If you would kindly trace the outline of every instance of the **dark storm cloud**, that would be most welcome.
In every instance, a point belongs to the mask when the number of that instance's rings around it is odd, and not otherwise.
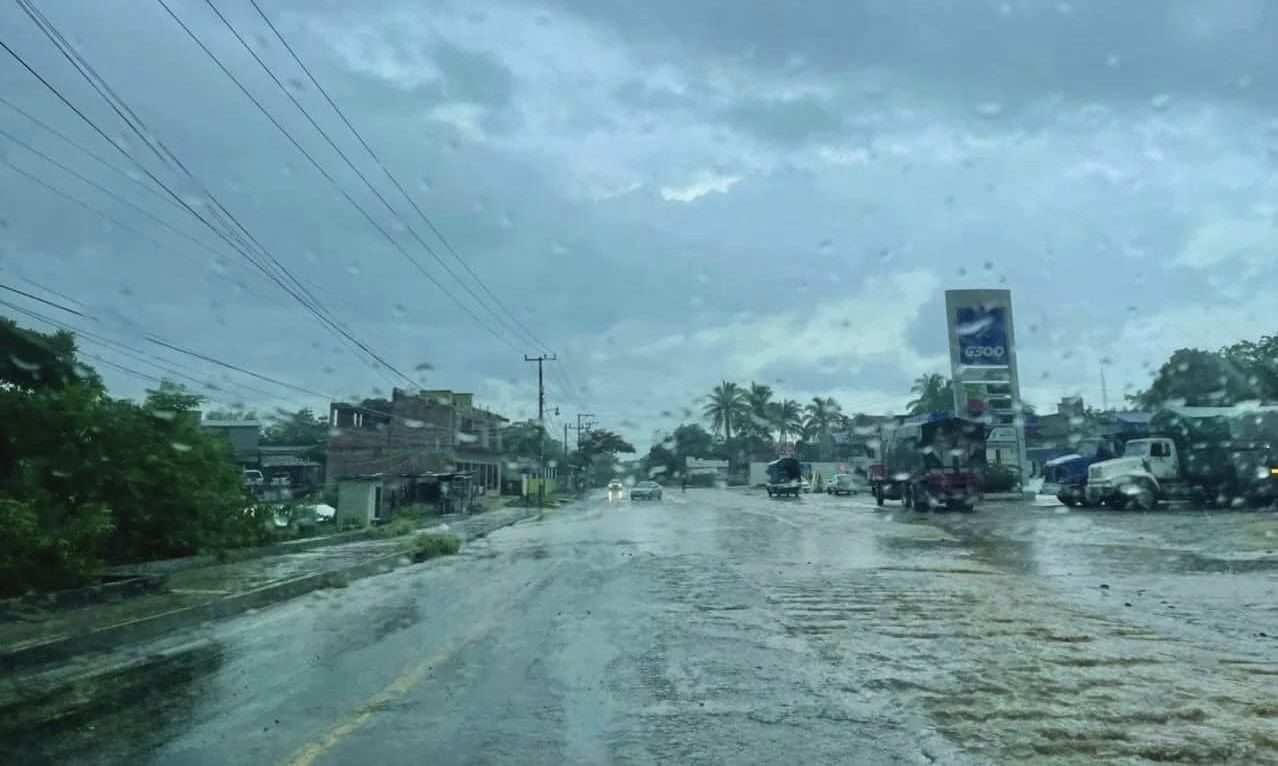
[[[931,0],[820,0],[799,5],[779,0],[745,3],[732,0],[624,2],[620,0],[553,0],[556,4],[615,29],[656,59],[688,50],[751,64],[772,72],[802,71],[805,66],[827,75],[855,74],[858,70],[885,70],[898,75],[935,82],[950,97],[969,100],[1037,98],[1056,92],[1078,99],[1131,99],[1144,102],[1160,93],[1171,92],[1270,104],[1278,97],[1272,78],[1278,67],[1278,5],[1264,0],[1136,0],[1112,3],[1107,0],[935,2]]]
[[[797,145],[814,139],[839,137],[844,131],[845,122],[835,106],[816,96],[805,95],[794,98],[778,99],[747,98],[738,102],[721,113],[721,119],[740,129],[764,139],[786,145]]]

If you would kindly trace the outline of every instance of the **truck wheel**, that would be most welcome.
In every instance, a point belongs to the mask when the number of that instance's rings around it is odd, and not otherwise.
[[[1073,497],[1062,495],[1057,495],[1057,499],[1065,506],[1071,508],[1075,507],[1079,504]]]
[[[1136,510],[1143,511],[1153,510],[1157,504],[1157,496],[1154,488],[1149,482],[1141,480],[1133,483],[1124,488],[1127,499],[1126,505]]]
[[[884,506],[885,500],[883,489],[880,487],[874,487],[872,491],[876,505],[880,507]]]
[[[913,508],[914,504],[912,485],[907,484],[901,487],[901,502],[903,507],[907,509]]]

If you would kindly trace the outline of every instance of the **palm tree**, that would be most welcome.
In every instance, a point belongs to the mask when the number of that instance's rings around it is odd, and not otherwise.
[[[770,414],[773,426],[778,432],[778,440],[782,442],[787,441],[787,437],[800,434],[803,428],[803,413],[800,404],[792,399],[788,399],[773,403]]]
[[[738,427],[745,418],[749,410],[746,393],[735,383],[730,381],[724,381],[712,390],[708,402],[703,409],[703,415],[710,423],[713,430],[722,433],[725,439],[731,440],[733,433],[733,429]]]
[[[809,440],[817,438],[817,448],[824,451],[829,445],[832,426],[840,415],[841,408],[832,397],[814,397],[803,409],[805,417],[804,422],[804,429]]]
[[[908,414],[924,414],[932,412],[952,412],[954,404],[953,385],[951,379],[936,373],[929,373],[918,377],[911,388],[911,393],[916,397],[907,404]]]
[[[748,432],[759,437],[770,442],[773,426],[771,419],[773,389],[768,385],[752,382],[749,389],[745,394],[748,411],[748,424],[738,423],[738,433]]]

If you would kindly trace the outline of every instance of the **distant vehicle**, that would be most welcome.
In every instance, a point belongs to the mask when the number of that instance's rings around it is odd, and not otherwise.
[[[871,470],[871,489],[877,505],[882,506],[886,499],[899,499],[906,508],[925,510],[937,505],[972,511],[982,496],[987,426],[981,422],[956,417],[948,413],[933,413],[903,419],[896,425],[885,426],[881,429],[882,463]]]
[[[853,495],[856,491],[856,482],[855,478],[852,474],[844,473],[833,475],[827,482],[825,488],[826,493],[832,495]]]
[[[619,480],[613,480],[609,482],[607,489],[609,494],[619,494],[624,492],[624,484]]]
[[[630,500],[661,500],[663,492],[662,487],[657,483],[653,481],[638,482],[631,490],[630,495]]]
[[[802,465],[795,457],[784,457],[768,464],[767,468],[768,480],[766,490],[769,497],[780,496],[787,496],[798,497],[803,489],[803,476]]]

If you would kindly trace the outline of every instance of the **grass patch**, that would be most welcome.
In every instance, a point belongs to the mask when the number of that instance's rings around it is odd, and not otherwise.
[[[413,542],[410,555],[414,562],[419,563],[436,557],[456,554],[460,547],[460,541],[454,536],[440,533],[424,532],[417,535]]]
[[[371,535],[377,539],[387,539],[404,536],[413,533],[418,527],[418,520],[409,518],[395,518],[391,522],[375,527],[371,530]]]
[[[398,510],[390,522],[374,527],[371,533],[374,538],[381,539],[386,539],[405,536],[414,532],[421,527],[429,514],[429,509],[424,506],[408,506]]]

